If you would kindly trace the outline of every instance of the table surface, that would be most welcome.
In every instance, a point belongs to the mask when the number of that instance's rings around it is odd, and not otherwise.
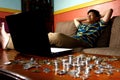
[[[88,58],[93,58],[97,60],[99,59],[103,61],[99,64],[98,65],[97,62],[95,66],[100,65],[100,64],[105,66],[109,65],[113,67],[111,68],[106,68],[104,69],[104,73],[98,74],[94,73],[96,72],[94,71],[98,69],[96,67],[92,68],[89,72],[89,76],[88,74],[86,78],[84,73],[86,68],[82,68],[81,72],[78,77],[71,72],[76,70],[75,69],[72,68],[78,68],[74,67],[71,68],[73,69],[69,69],[66,74],[61,74],[55,73],[55,67],[54,62],[56,59],[59,64],[58,66],[59,70],[61,70],[63,69],[62,60],[68,60],[69,56],[68,58],[69,55],[67,55],[59,57],[51,58],[47,57],[43,57],[34,55],[28,55],[22,54],[14,50],[0,50],[0,69],[5,70],[19,74],[32,80],[87,80],[85,79],[90,80],[120,80],[120,57],[112,56],[95,55],[86,54],[82,53],[77,53],[69,54],[73,56],[73,62],[77,62],[77,56],[83,55],[87,57]],[[25,64],[31,61],[32,59],[34,60],[36,64],[33,64],[37,66],[35,68],[33,65],[33,67],[29,69],[25,69]],[[90,61],[89,64],[95,64],[95,61]],[[101,69],[103,69],[102,67]],[[110,71],[112,72],[109,72]]]

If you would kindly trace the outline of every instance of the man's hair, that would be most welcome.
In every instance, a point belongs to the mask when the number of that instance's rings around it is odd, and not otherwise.
[[[92,9],[90,10],[89,10],[87,14],[90,14],[88,13],[93,12],[96,16],[97,17],[101,17],[101,16],[98,10]]]

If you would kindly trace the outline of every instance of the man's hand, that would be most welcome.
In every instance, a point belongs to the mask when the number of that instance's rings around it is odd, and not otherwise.
[[[75,26],[78,27],[80,23],[80,22],[85,21],[88,19],[86,18],[75,18],[74,21]]]
[[[113,11],[113,9],[110,9],[106,10],[102,15],[101,13],[101,17],[104,22],[108,22],[110,19],[112,15]]]

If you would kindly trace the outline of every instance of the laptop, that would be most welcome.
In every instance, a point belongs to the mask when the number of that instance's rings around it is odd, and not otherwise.
[[[20,52],[21,53],[25,54],[29,54],[43,56],[54,57],[63,55],[68,54],[69,54],[73,51],[72,50],[71,48],[59,48],[51,47],[49,41],[48,35],[48,31],[46,27],[46,21],[44,17],[44,13],[36,12],[32,12],[28,11],[30,12],[25,12],[12,15],[6,16],[6,20],[8,27],[10,33],[12,38],[13,44],[16,50]]]

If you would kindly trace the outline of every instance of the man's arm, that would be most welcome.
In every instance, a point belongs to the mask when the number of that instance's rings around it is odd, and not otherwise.
[[[75,26],[78,27],[81,21],[84,21],[88,18],[75,18],[74,21]]]
[[[106,11],[102,14],[101,13],[101,17],[104,22],[108,22],[110,19],[112,15],[113,11],[113,9],[110,9]]]

